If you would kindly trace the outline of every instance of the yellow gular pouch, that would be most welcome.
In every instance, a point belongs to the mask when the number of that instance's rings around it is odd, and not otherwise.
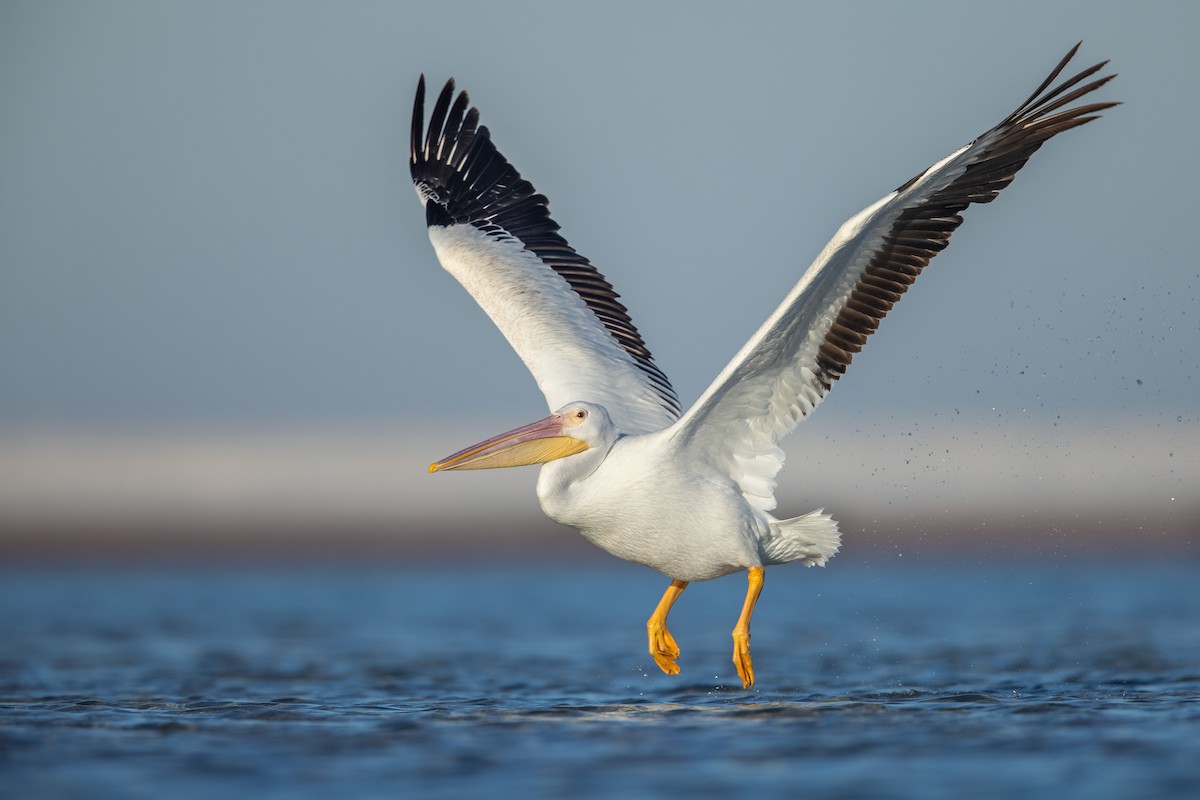
[[[502,447],[484,447],[454,456],[445,461],[432,464],[429,469],[431,473],[439,471],[486,469],[523,466],[543,463],[582,452],[588,448],[587,442],[568,436],[552,436],[525,441]]]

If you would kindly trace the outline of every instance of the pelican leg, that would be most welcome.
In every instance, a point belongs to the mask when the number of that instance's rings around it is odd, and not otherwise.
[[[754,675],[750,649],[750,622],[753,611],[762,589],[764,580],[764,567],[753,567],[748,570],[748,588],[743,608],[732,634],[734,642],[733,662],[745,688],[751,687],[754,683]]]
[[[680,653],[678,646],[666,626],[667,616],[673,604],[688,585],[687,581],[673,580],[647,622],[649,652],[662,671],[667,674],[679,674],[680,668],[676,662]]]

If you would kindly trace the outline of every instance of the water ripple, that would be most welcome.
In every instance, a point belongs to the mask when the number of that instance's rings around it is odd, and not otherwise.
[[[630,601],[624,573],[576,573],[555,584],[538,574],[538,587],[558,602],[538,612],[555,637],[530,636],[521,626],[531,613],[524,601],[507,601],[503,588],[523,578],[510,572],[472,576],[492,592],[487,609],[416,574],[282,573],[11,577],[0,585],[0,601],[21,613],[0,615],[0,764],[12,796],[157,796],[165,786],[181,800],[222,795],[311,799],[338,794],[391,797],[399,790],[431,797],[494,795],[587,797],[776,795],[788,786],[816,795],[956,797],[1176,797],[1200,794],[1200,633],[1200,601],[1191,569],[1171,566],[1140,577],[1126,567],[1085,572],[1029,578],[1015,602],[996,575],[989,595],[968,575],[891,575],[887,603],[871,599],[875,576],[851,573],[811,590],[800,580],[773,593],[777,609],[822,606],[826,616],[800,623],[765,606],[754,639],[760,686],[745,692],[727,664],[726,635],[705,622],[729,611],[719,594],[697,593],[693,617],[681,605],[674,631],[685,647],[683,679],[659,675],[641,654],[643,604]],[[947,608],[945,595],[972,599]],[[1069,613],[1034,613],[1064,604]]]

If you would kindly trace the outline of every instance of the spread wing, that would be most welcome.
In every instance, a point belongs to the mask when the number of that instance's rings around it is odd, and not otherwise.
[[[727,467],[749,501],[764,512],[774,508],[775,478],[785,459],[778,440],[792,431],[824,398],[883,319],[962,222],[961,212],[973,203],[991,202],[1042,144],[1055,135],[1088,122],[1116,102],[1070,105],[1110,81],[1111,75],[1086,83],[1107,61],[1051,86],[1078,49],[1077,43],[1027,101],[997,125],[845,222],[778,308],[672,430],[673,440],[691,458],[702,458]]]
[[[413,183],[425,208],[430,240],[443,267],[458,279],[500,329],[531,372],[552,411],[574,400],[603,404],[621,433],[642,433],[662,429],[679,418],[680,408],[674,389],[655,362],[615,291],[601,273],[566,242],[548,211],[548,202],[497,150],[464,91],[454,97],[454,80],[447,81],[430,115],[428,131],[423,130],[425,84],[421,76],[413,109],[410,166]]]

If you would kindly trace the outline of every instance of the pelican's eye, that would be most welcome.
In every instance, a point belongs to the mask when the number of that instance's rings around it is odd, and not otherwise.
[[[583,408],[577,408],[577,409],[564,413],[562,417],[564,427],[572,428],[582,424],[588,416],[588,410]]]

